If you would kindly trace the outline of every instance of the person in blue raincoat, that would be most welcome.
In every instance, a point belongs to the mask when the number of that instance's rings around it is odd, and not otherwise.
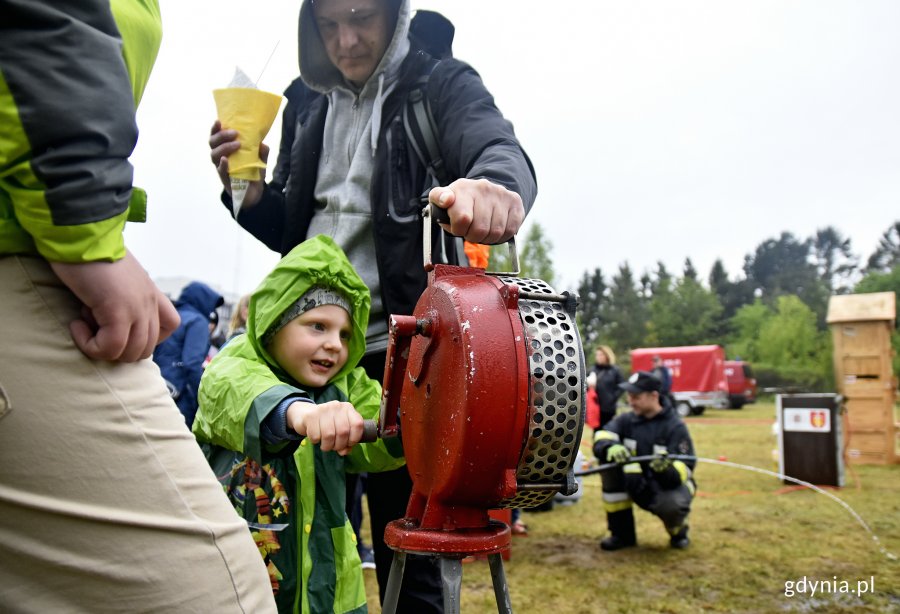
[[[174,333],[156,348],[153,355],[154,362],[159,366],[162,376],[167,382],[177,405],[189,429],[192,425],[198,408],[197,395],[203,370],[203,366],[210,348],[210,333],[209,326],[211,315],[225,301],[220,294],[202,282],[195,281],[188,284],[182,291],[175,305],[181,318],[181,323]]]

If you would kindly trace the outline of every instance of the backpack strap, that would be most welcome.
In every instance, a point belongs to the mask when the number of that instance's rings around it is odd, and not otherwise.
[[[415,82],[408,95],[403,112],[403,122],[408,141],[419,159],[433,179],[435,186],[447,186],[452,180],[445,167],[437,137],[437,129],[427,95],[427,86],[431,75],[440,61],[432,59],[424,72]],[[464,246],[464,241],[459,237],[453,237],[441,230],[444,240],[441,241],[441,261],[451,262],[447,250],[447,238],[451,242],[456,262],[469,263]]]
[[[409,92],[403,112],[403,119],[404,127],[408,140],[420,161],[439,185],[446,185],[450,183],[438,142],[437,136],[437,128],[427,95],[427,88],[430,77],[440,60],[431,60],[423,73],[415,82]]]

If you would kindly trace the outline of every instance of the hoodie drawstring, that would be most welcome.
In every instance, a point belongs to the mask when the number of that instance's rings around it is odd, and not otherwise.
[[[385,79],[384,72],[378,74],[378,88],[373,102],[371,140],[371,145],[373,158],[377,149],[377,145],[380,134],[382,115],[382,108],[385,100],[397,86],[397,79],[394,80],[384,89],[384,81]]]
[[[377,144],[380,133],[381,120],[382,114],[383,98],[386,94],[383,92],[384,78],[383,72],[378,75],[378,89],[374,100],[372,114],[371,146],[373,157],[377,149]]]

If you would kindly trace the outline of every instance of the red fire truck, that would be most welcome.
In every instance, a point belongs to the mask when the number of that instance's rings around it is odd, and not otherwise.
[[[729,404],[732,409],[740,409],[746,404],[751,404],[755,402],[757,393],[757,381],[754,376],[750,365],[746,362],[737,360],[725,361],[725,371],[729,389]]]
[[[631,351],[632,371],[653,371],[653,357],[659,356],[663,364],[670,370],[672,377],[671,393],[674,399],[676,411],[682,416],[702,414],[707,407],[724,408],[729,407],[728,385],[725,373],[725,357],[723,347],[716,345],[649,348],[640,348]]]

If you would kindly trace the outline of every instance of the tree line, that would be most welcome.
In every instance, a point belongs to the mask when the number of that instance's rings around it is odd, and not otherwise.
[[[816,231],[815,235],[802,239],[787,231],[765,240],[745,256],[742,270],[733,277],[717,259],[704,279],[687,257],[680,272],[670,272],[661,261],[653,271],[637,273],[624,261],[610,277],[599,268],[585,271],[575,289],[580,298],[578,323],[587,359],[592,360],[594,346],[601,343],[609,345],[622,356],[628,369],[628,351],[634,348],[710,344],[724,346],[727,357],[751,362],[763,386],[792,386],[819,391],[833,388],[831,339],[826,322],[828,300],[834,294],[894,291],[900,298],[900,220],[884,231],[874,251],[864,260],[852,250],[851,240],[831,225]],[[556,276],[552,260],[552,245],[539,224],[533,224],[521,245],[519,257],[522,277],[540,278],[553,285]],[[508,254],[504,248],[493,248],[489,270],[509,270]],[[900,373],[900,333],[894,330],[894,371]]]

